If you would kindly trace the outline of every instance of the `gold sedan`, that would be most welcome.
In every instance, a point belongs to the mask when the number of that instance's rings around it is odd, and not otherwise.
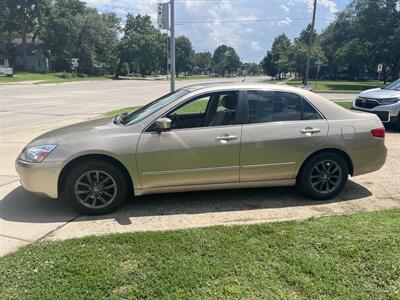
[[[131,113],[77,124],[52,131],[40,136],[27,145],[16,160],[16,168],[25,189],[54,198],[65,197],[82,211],[89,214],[102,214],[112,211],[131,195],[139,196],[144,194],[203,190],[297,185],[306,195],[315,200],[329,199],[337,195],[343,189],[349,175],[354,176],[378,170],[385,162],[387,150],[384,144],[385,129],[376,115],[347,110],[309,91],[285,86],[258,84],[206,84],[187,87],[166,95]]]

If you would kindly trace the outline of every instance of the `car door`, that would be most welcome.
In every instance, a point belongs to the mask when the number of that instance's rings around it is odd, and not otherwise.
[[[235,91],[212,93],[200,96],[187,102],[165,115],[172,120],[171,130],[162,132],[155,130],[152,125],[140,135],[137,151],[137,163],[142,189],[150,188],[238,182],[239,178],[239,162],[241,131],[241,126],[239,121],[239,92]]]
[[[290,179],[294,178],[294,171],[296,167],[313,148],[324,140],[328,132],[328,123],[318,111],[305,99],[294,93],[267,91],[250,90],[245,93],[246,120],[242,130],[242,143],[240,155],[240,181],[250,181]]]

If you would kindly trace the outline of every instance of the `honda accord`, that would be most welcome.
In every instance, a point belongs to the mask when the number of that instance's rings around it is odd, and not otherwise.
[[[186,87],[161,97],[131,113],[76,124],[45,133],[32,141],[26,146],[16,160],[16,169],[20,176],[22,186],[29,191],[46,195],[53,198],[65,198],[86,214],[102,214],[112,211],[132,195],[139,196],[144,194],[204,190],[280,186],[296,186],[311,199],[320,200],[333,198],[344,188],[349,175],[354,176],[378,170],[385,162],[387,150],[384,144],[385,130],[380,119],[376,115],[348,110],[312,92],[288,86],[244,83],[238,84],[205,84]]]

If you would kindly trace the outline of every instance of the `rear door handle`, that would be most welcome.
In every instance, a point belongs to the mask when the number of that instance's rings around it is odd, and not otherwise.
[[[238,137],[236,135],[232,135],[224,134],[225,135],[218,136],[216,139],[221,142],[226,142],[232,140],[236,140]]]
[[[319,133],[321,130],[318,128],[307,127],[301,130],[302,133],[307,135],[311,135],[315,133]]]

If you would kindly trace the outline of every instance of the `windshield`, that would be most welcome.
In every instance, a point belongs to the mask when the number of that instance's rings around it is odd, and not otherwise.
[[[164,107],[170,103],[183,96],[190,92],[182,89],[175,92],[169,93],[140,108],[133,112],[127,115],[123,120],[122,124],[127,125],[138,123],[158,110]]]
[[[385,90],[395,90],[400,91],[400,79],[397,80],[384,87]]]

